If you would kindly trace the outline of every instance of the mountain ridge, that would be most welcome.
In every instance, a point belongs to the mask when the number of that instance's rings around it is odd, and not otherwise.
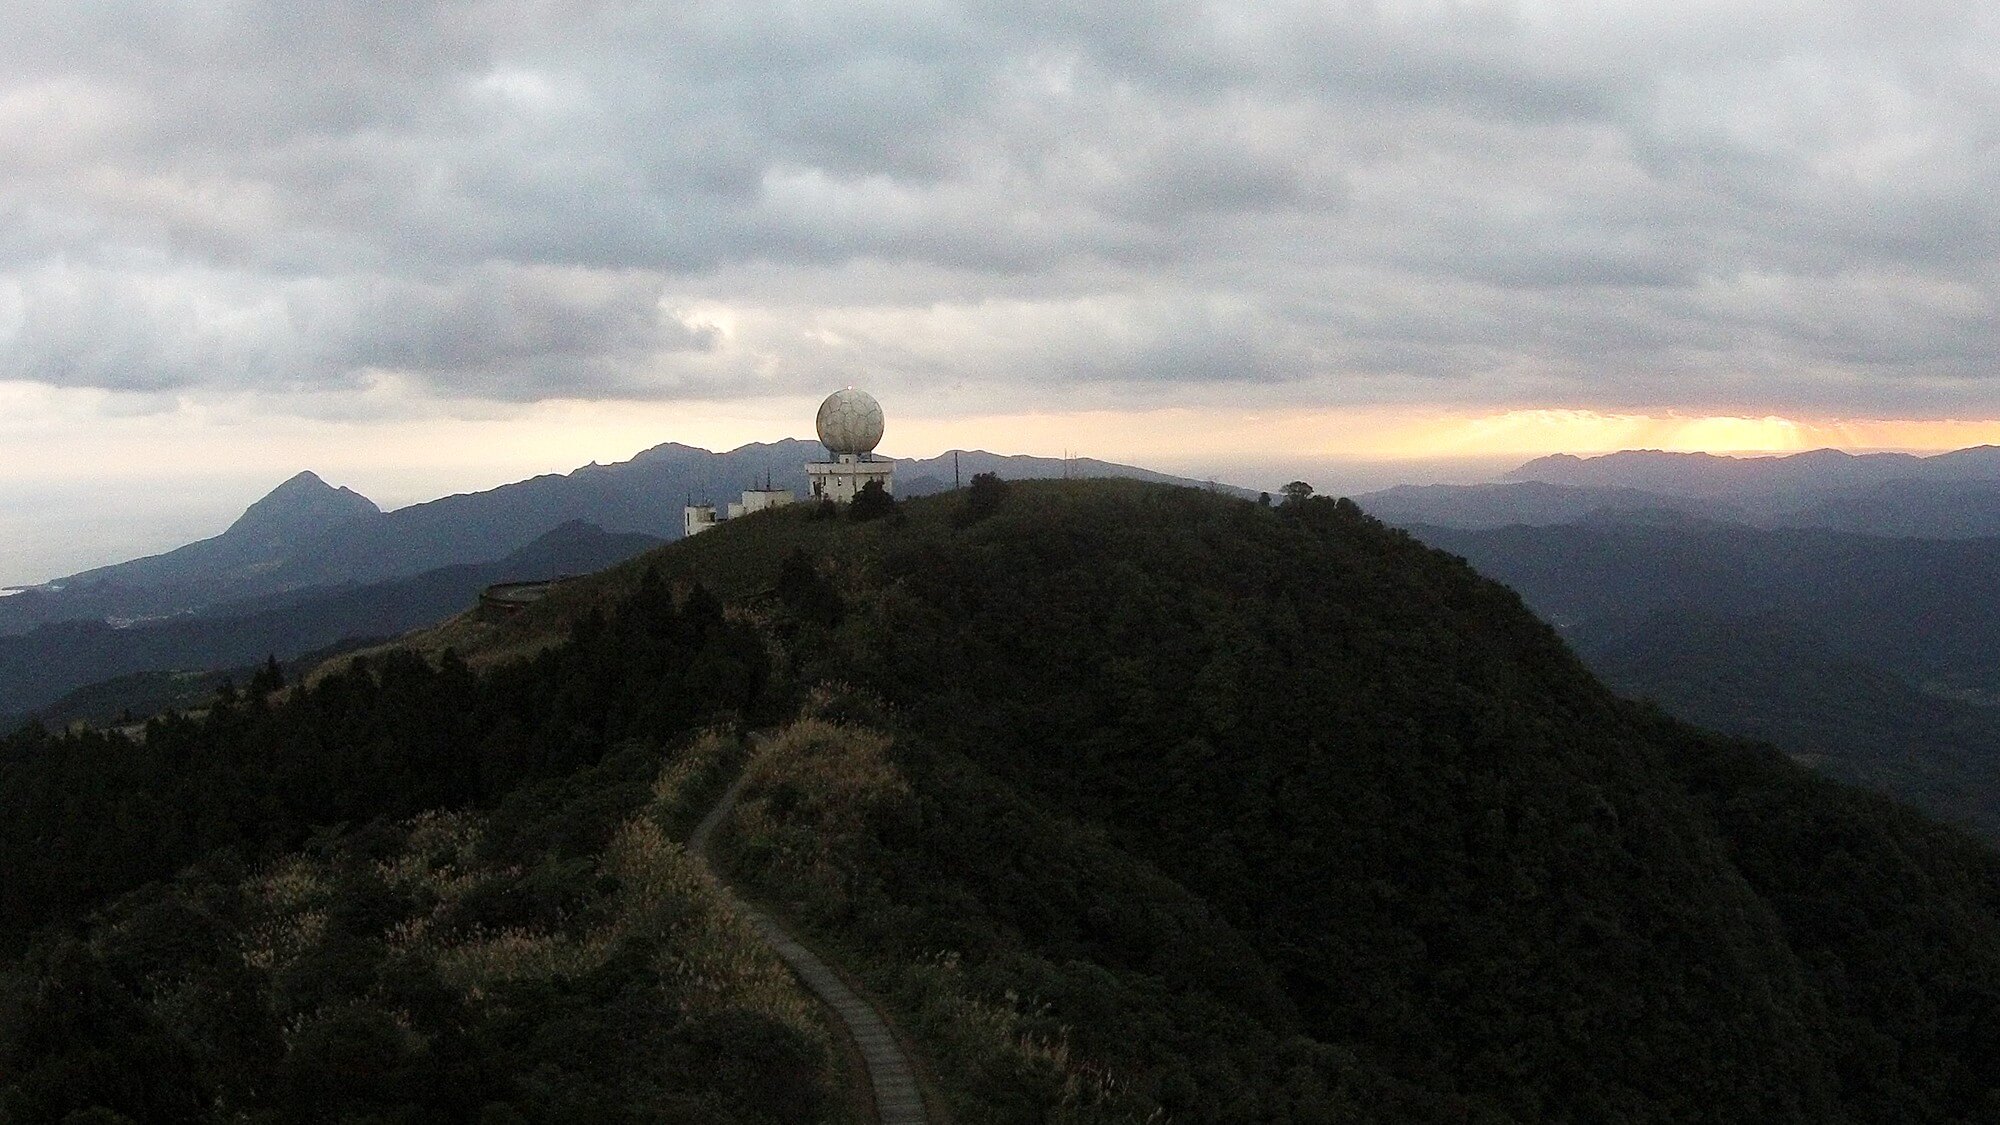
[[[723,503],[767,480],[803,496],[807,486],[803,464],[826,456],[818,442],[790,438],[749,443],[719,453],[676,442],[663,442],[610,465],[591,464],[385,510],[348,488],[334,488],[307,469],[254,503],[222,533],[161,554],[77,572],[0,600],[0,636],[59,620],[152,618],[187,612],[217,602],[348,582],[378,582],[442,567],[497,559],[563,523],[578,518],[615,533],[636,533],[672,541],[682,534],[682,506],[689,502]],[[958,450],[932,458],[898,460],[899,494],[922,495],[951,488],[955,453],[963,480],[982,471],[1018,479],[1070,475],[1110,475],[1192,485],[1200,483],[1132,466],[1090,459],[1062,459]]]
[[[1633,449],[1587,458],[1563,453],[1534,459],[1485,484],[1398,486],[1356,496],[1367,509],[1399,524],[1487,528],[1509,525],[1552,526],[1577,521],[1605,509],[1658,508],[1762,528],[1828,529],[1891,537],[1965,539],[2000,536],[2000,447],[1979,446],[1921,457],[1902,453],[1853,454],[1831,449],[1755,457]]]
[[[1890,452],[1851,453],[1830,447],[1787,454],[1736,456],[1699,452],[1675,452],[1652,449],[1626,450],[1591,456],[1559,454],[1536,458],[1503,475],[1505,480],[1558,484],[1632,487],[1685,495],[1717,496],[1808,488],[1821,489],[1875,484],[1887,480],[1910,478],[1940,481],[2000,480],[2000,446],[1975,446],[1931,455]]]

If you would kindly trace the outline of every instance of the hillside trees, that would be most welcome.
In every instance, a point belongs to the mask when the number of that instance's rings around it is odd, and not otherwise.
[[[15,949],[34,927],[70,920],[107,898],[221,848],[249,860],[297,844],[317,825],[407,816],[422,810],[488,802],[528,783],[587,767],[624,740],[663,745],[711,718],[750,709],[763,689],[767,667],[762,642],[750,626],[726,620],[719,602],[697,585],[678,599],[658,578],[647,578],[614,612],[588,615],[576,623],[569,643],[477,676],[451,653],[435,664],[401,650],[363,659],[281,698],[225,693],[202,718],[166,715],[149,722],[140,738],[85,729],[56,736],[32,727],[0,741],[0,870],[0,950]]]
[[[765,1125],[842,1121],[827,1030],[817,1009],[662,827],[700,800],[736,752],[733,738],[710,732],[666,753],[629,743],[572,775],[519,788],[488,814],[442,812],[316,836],[307,848],[253,869],[210,861],[112,902],[83,936],[45,935],[28,957],[0,973],[0,1121],[60,1121],[90,1111],[132,1121],[566,1121]]]
[[[895,514],[897,510],[896,501],[879,480],[870,480],[862,486],[848,507],[850,519],[861,522],[884,518]]]
[[[973,476],[968,487],[964,503],[953,518],[956,526],[968,526],[994,514],[1005,501],[1010,490],[1007,483],[994,472],[981,472]]]

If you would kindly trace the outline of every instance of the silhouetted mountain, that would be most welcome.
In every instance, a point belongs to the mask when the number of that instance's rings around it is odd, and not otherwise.
[[[223,602],[345,583],[372,583],[443,567],[498,559],[568,521],[583,520],[615,533],[637,533],[671,541],[682,534],[682,507],[689,502],[724,503],[765,482],[805,495],[805,462],[827,457],[818,442],[787,439],[776,443],[752,443],[720,454],[676,443],[661,444],[618,464],[585,466],[567,474],[547,474],[480,492],[454,495],[384,513],[352,490],[330,488],[311,473],[300,473],[255,504],[223,534],[158,556],[86,571],[0,600],[0,635],[23,632],[41,624],[67,620],[129,621],[168,616]],[[1146,470],[1087,459],[1067,460],[960,451],[960,473],[995,472],[1008,479],[1095,475],[1195,484]],[[953,453],[933,459],[898,461],[906,496],[945,490],[952,480]]]
[[[1558,455],[1537,459],[1507,474],[1507,481],[1486,485],[1398,487],[1357,497],[1366,509],[1396,524],[1488,528],[1513,524],[1548,525],[1575,522],[1602,510],[1673,509],[1706,518],[1763,527],[1821,528],[1878,535],[1935,538],[1970,538],[2000,535],[2000,447],[1979,447],[1926,457],[1898,454],[1852,455],[1830,449],[1780,457],[1739,458],[1714,455],[1629,451],[1592,458]]]
[[[1369,514],[1396,525],[1433,524],[1455,527],[1484,528],[1520,524],[1537,526],[1570,523],[1607,509],[1617,511],[1653,509],[1672,510],[1713,519],[1743,520],[1743,510],[1725,502],[1676,496],[1632,488],[1565,485],[1532,482],[1468,485],[1402,485],[1353,497]]]
[[[213,602],[313,584],[296,570],[296,564],[332,536],[356,532],[383,516],[375,504],[347,488],[332,488],[311,472],[299,473],[253,504],[224,533],[157,555],[88,570],[0,600],[0,635],[22,632],[39,624],[61,620],[131,620],[170,615]]]
[[[1535,459],[1506,474],[1507,479],[1589,487],[1629,487],[1672,495],[1722,497],[1818,493],[1870,486],[1897,479],[1948,482],[1982,481],[2000,483],[2000,447],[1983,446],[1926,456],[1897,453],[1852,454],[1828,448],[1787,455],[1738,457],[1703,453],[1673,453],[1654,450],[1629,450],[1589,458],[1562,454]]]
[[[250,506],[223,535],[224,539],[261,540],[275,545],[293,544],[347,523],[380,514],[380,509],[371,501],[348,488],[329,486],[311,471],[302,471]]]
[[[253,504],[223,534],[159,555],[82,572],[59,581],[63,587],[117,586],[133,589],[170,590],[203,589],[229,582],[254,583],[256,572],[289,563],[303,549],[332,533],[352,528],[382,513],[371,501],[344,487],[335,490],[310,471],[297,474]]]
[[[1767,522],[1780,526],[1813,527],[1889,536],[1928,538],[1972,538],[2000,536],[2000,480],[1907,479],[1903,478],[1816,493],[1795,499],[1786,509],[1771,516]]]
[[[1983,466],[1975,459],[1955,459],[1932,469],[1926,463],[1937,459],[1898,453],[1850,454],[1830,448],[1786,455],[1746,457],[1633,449],[1589,458],[1562,454],[1535,459],[1505,475],[1508,479],[1590,487],[1626,487],[1672,495],[1716,497],[1848,487],[1898,478],[1977,472]]]
[[[556,527],[507,557],[492,562],[451,566],[384,582],[293,590],[204,607],[197,612],[121,628],[95,620],[47,623],[23,635],[0,637],[0,712],[32,712],[83,686],[142,673],[218,670],[253,664],[272,654],[284,660],[353,637],[392,637],[467,609],[485,586],[501,581],[592,573],[659,543],[657,538],[633,534],[610,534],[579,520]]]

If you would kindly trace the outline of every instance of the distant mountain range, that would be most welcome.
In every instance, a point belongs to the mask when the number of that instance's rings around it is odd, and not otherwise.
[[[1399,486],[1355,498],[1367,510],[1388,522],[1476,528],[1522,524],[1542,526],[1567,523],[1601,512],[1667,511],[1763,527],[1819,528],[1877,535],[1931,538],[2000,537],[2000,447],[1983,446],[1926,457],[1889,453],[1854,455],[1828,449],[1786,456],[1738,458],[1706,454],[1629,451],[1588,458],[1558,455],[1533,460],[1490,484]]]
[[[715,452],[668,442],[614,465],[594,465],[386,512],[349,488],[332,486],[310,471],[297,474],[255,503],[221,534],[154,556],[85,571],[0,599],[0,719],[41,709],[76,689],[113,678],[170,670],[214,670],[277,656],[282,660],[356,636],[389,636],[433,622],[469,606],[481,587],[500,580],[594,571],[682,533],[682,507],[690,501],[721,503],[766,482],[805,494],[804,463],[827,456],[818,442],[790,440]],[[1010,479],[1111,476],[1189,485],[1202,483],[1098,460],[1007,456],[976,450],[897,462],[897,492],[905,497],[941,492],[984,471]]]
[[[661,543],[656,537],[625,533],[613,534],[577,520],[550,530],[501,560],[450,566],[376,583],[318,587],[221,603],[160,620],[121,627],[97,620],[47,622],[24,634],[0,637],[0,715],[35,713],[87,685],[143,673],[224,669],[257,663],[272,655],[282,660],[358,638],[389,638],[468,609],[486,586],[507,580],[593,573]],[[112,714],[126,704],[139,705],[152,684],[133,684],[141,696],[126,699],[114,693],[99,693]]]
[[[252,506],[223,533],[162,554],[84,571],[0,600],[0,636],[63,620],[136,621],[189,612],[218,603],[331,585],[379,582],[448,566],[499,559],[569,521],[584,521],[607,531],[674,540],[682,534],[682,507],[689,502],[722,503],[766,481],[805,494],[804,463],[827,456],[818,442],[787,440],[769,444],[753,443],[721,454],[672,442],[649,449],[620,464],[584,466],[567,474],[548,474],[475,493],[460,494],[387,512],[350,489],[332,487],[311,472],[299,473]],[[1202,483],[1097,460],[1006,456],[976,450],[950,452],[931,459],[898,460],[897,492],[908,497],[943,491],[978,472],[994,472],[1008,479],[1106,475],[1189,485]]]
[[[1589,457],[1560,454],[1534,459],[1506,475],[1510,480],[1597,487],[1624,487],[1675,495],[1727,497],[1859,488],[1902,479],[1941,482],[2000,481],[2000,446],[1989,445],[1926,456],[1898,453],[1852,454],[1828,448],[1787,455],[1749,457],[1639,450]]]

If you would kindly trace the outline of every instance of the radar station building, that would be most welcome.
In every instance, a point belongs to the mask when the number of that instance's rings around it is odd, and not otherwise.
[[[684,536],[691,536],[714,527],[719,522],[714,504],[688,504],[684,509]]]
[[[878,402],[865,391],[849,388],[831,394],[821,405],[816,416],[817,436],[832,460],[805,464],[813,499],[849,504],[870,481],[880,482],[885,491],[893,491],[894,461],[871,458],[884,432],[884,414]],[[684,509],[684,536],[691,536],[715,527],[720,521],[795,502],[791,490],[774,488],[767,478],[764,487],[743,491],[742,501],[727,504],[726,516],[719,516],[715,505],[689,503]]]
[[[790,489],[776,489],[767,480],[764,487],[743,491],[741,502],[731,502],[727,505],[726,516],[719,516],[714,504],[688,504],[684,509],[684,536],[690,536],[709,529],[724,519],[734,519],[747,514],[794,503],[795,497]]]
[[[828,451],[832,460],[806,464],[812,498],[850,503],[869,482],[879,482],[885,491],[893,491],[894,461],[871,458],[884,432],[884,414],[878,402],[866,392],[849,387],[831,394],[820,406],[815,420],[819,441]]]

